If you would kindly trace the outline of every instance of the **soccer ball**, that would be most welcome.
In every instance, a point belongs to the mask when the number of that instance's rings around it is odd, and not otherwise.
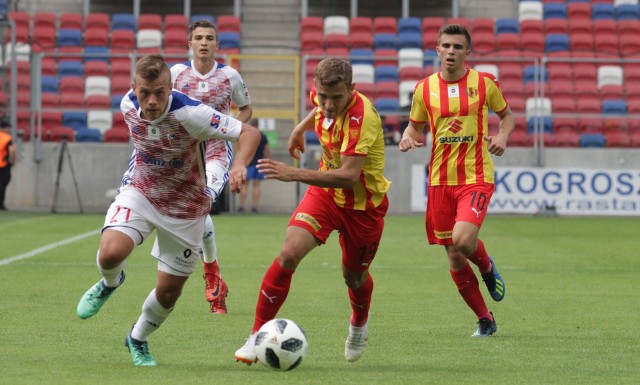
[[[304,331],[294,322],[289,319],[274,319],[264,324],[259,330],[256,335],[255,348],[257,355],[258,361],[270,368],[283,371],[295,369],[301,362],[306,355],[308,347],[308,343]]]

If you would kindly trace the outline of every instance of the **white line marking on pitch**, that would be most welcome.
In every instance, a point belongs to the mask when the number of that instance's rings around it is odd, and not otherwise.
[[[57,242],[52,243],[25,253],[0,260],[0,266],[5,265],[21,260],[33,257],[47,251],[55,248],[61,246],[78,241],[83,239],[100,233],[101,229],[98,229],[85,233]]]

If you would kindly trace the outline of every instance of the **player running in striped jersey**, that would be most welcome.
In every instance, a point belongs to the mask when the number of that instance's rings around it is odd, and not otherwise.
[[[441,71],[430,76],[417,83],[413,96],[409,123],[399,144],[400,150],[404,152],[425,145],[419,139],[426,124],[431,128],[432,148],[429,168],[426,219],[426,230],[429,243],[444,245],[449,259],[451,275],[463,299],[476,315],[479,321],[473,337],[485,337],[497,332],[496,323],[481,294],[478,280],[469,264],[469,260],[477,266],[492,298],[496,301],[501,301],[505,294],[505,285],[483,243],[477,236],[486,215],[494,188],[494,172],[491,154],[502,156],[506,148],[508,138],[515,126],[514,118],[494,76],[466,68],[465,61],[470,52],[471,36],[463,25],[444,25],[439,32],[437,50],[441,63]],[[499,131],[493,136],[488,131],[488,119],[490,109],[500,117]]]

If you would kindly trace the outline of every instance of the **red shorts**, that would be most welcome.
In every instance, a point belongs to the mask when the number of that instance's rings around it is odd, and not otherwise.
[[[338,230],[340,243],[342,251],[342,263],[349,271],[360,272],[366,271],[374,258],[377,251],[384,227],[384,217],[388,208],[388,200],[385,196],[383,201],[377,208],[365,211],[339,208],[333,201],[333,197],[321,188],[310,185],[304,196],[289,221],[289,225],[304,228],[316,237],[323,245],[333,230]]]
[[[495,188],[494,184],[486,183],[479,183],[470,185],[452,186],[429,186],[425,225],[429,244],[453,245],[452,233],[455,223],[461,221],[470,222],[480,228],[486,215],[490,200]]]

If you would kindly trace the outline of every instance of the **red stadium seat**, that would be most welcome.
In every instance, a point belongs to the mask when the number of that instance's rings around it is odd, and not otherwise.
[[[56,42],[56,29],[47,24],[40,26],[36,25],[32,32],[32,38],[31,42],[33,50],[38,50],[42,52],[47,52],[55,50]]]
[[[42,128],[47,129],[62,126],[62,112],[58,111],[52,111],[48,112],[42,112],[41,119]]]
[[[103,61],[89,61],[85,63],[85,76],[109,76],[109,66],[107,62]]]
[[[574,85],[572,80],[570,77],[572,72],[569,72],[569,78],[557,78],[557,80],[551,81],[548,84],[545,89],[545,95],[547,95],[552,99],[559,97],[569,97],[573,98],[575,94],[574,91]]]
[[[105,131],[103,135],[103,142],[108,143],[126,143],[130,141],[129,135],[129,131],[127,128],[126,130],[120,129],[112,128]]]
[[[378,49],[374,51],[374,66],[378,67],[379,66],[398,66],[398,54],[397,50],[391,49]]]
[[[544,25],[542,20],[526,19],[527,20],[522,20],[520,23],[520,33],[522,34],[537,33],[543,33],[544,31]]]
[[[57,93],[43,92],[45,93],[41,93],[41,104],[42,108],[48,109],[52,109],[59,108],[60,102],[58,93]]]
[[[569,20],[591,20],[591,4],[587,2],[588,3],[578,2],[571,2],[567,4],[567,15]]]
[[[360,32],[352,32],[349,37],[349,48],[372,48],[373,42],[373,36],[371,32],[364,32],[358,31]]]
[[[187,16],[180,14],[169,14],[164,16],[164,23],[165,33],[170,32],[175,32],[183,34],[183,38],[186,37],[185,33],[187,32],[189,23]]]
[[[85,79],[81,77],[71,76],[64,76],[60,78],[60,91],[62,94],[67,93],[78,93],[83,94],[84,92]]]
[[[565,131],[571,132],[577,134],[578,132],[578,124],[575,117],[553,117],[553,132],[559,133]]]
[[[441,26],[445,24],[445,17],[423,17],[422,22],[422,30],[423,34],[428,33],[435,34],[436,36]]]
[[[472,42],[472,50],[475,52],[481,53],[494,51],[497,48],[495,44],[496,36],[492,32],[488,32],[479,32],[474,34]]]
[[[43,27],[48,28],[52,28],[55,30],[57,27],[57,17],[55,13],[40,12],[33,15],[33,22],[34,28],[41,28]]]
[[[596,33],[594,37],[594,50],[600,53],[608,53],[618,55],[618,37],[616,33]]]
[[[131,50],[135,49],[135,35],[133,31],[126,29],[122,29],[116,30],[111,31],[111,47],[123,49]]]
[[[545,35],[541,32],[521,32],[521,45],[523,50],[527,50],[537,52],[544,52],[545,48]]]
[[[360,16],[351,18],[349,23],[350,27],[350,33],[352,34],[360,32],[368,33],[373,35],[373,21],[371,17]]]
[[[325,49],[332,48],[345,48],[345,50],[348,46],[348,36],[341,34],[329,34],[324,36],[324,45]]]
[[[600,96],[602,100],[609,99],[625,99],[624,85],[618,85],[608,84],[604,85],[600,88]]]
[[[487,17],[477,17],[479,18],[474,18],[470,20],[471,26],[471,33],[474,35],[481,32],[487,32],[495,34],[495,22],[493,18]]]
[[[626,57],[640,53],[640,38],[639,40],[640,33],[627,30],[623,31],[625,32],[620,32],[618,36],[618,51],[621,55]],[[635,63],[636,67],[639,63]]]
[[[545,34],[567,34],[569,31],[568,20],[560,18],[553,18],[551,19],[545,19],[543,23],[543,29]]]
[[[84,99],[84,95],[81,93],[62,93],[60,99],[60,107],[68,109],[81,109],[85,108]]]
[[[84,46],[100,46],[104,47],[108,46],[108,34],[109,34],[108,30],[101,27],[88,26],[84,34]]]
[[[114,129],[118,129],[128,131],[128,127],[125,122],[124,117],[120,111],[114,111],[112,115],[112,128]]]
[[[468,28],[469,28],[470,24],[469,19],[466,17],[448,17],[447,20],[447,24],[460,24]]]
[[[572,81],[572,71],[571,64],[566,62],[549,62],[547,65],[548,81],[552,83],[558,81]]]
[[[606,147],[632,147],[632,143],[630,135],[625,131],[607,131],[604,133],[605,139]]]
[[[97,109],[111,109],[111,97],[104,95],[90,95],[85,98],[85,104],[86,108]]]
[[[86,17],[86,29],[92,28],[95,29],[101,29],[109,31],[110,27],[110,18],[108,14],[99,12],[89,13]]]
[[[508,143],[510,146],[519,147],[531,147],[533,144],[533,140],[532,136],[527,133],[526,130],[514,130],[510,136],[509,135]]]
[[[576,33],[586,33],[593,34],[593,27],[591,19],[575,19],[569,18],[569,34]]]
[[[576,103],[575,99],[571,96],[570,97],[564,96],[559,96],[552,99],[552,109],[553,113],[576,113]]]
[[[559,147],[579,147],[579,141],[580,137],[578,133],[574,131],[567,130],[563,130],[555,133],[554,132],[555,140],[554,146]]]
[[[580,32],[576,32],[569,35],[570,41],[570,47],[572,51],[584,51],[593,52],[594,48],[594,41],[592,33]]]
[[[174,47],[187,48],[187,43],[186,38],[184,31],[180,31],[176,29],[171,30],[167,31],[163,34],[163,45],[165,48],[170,47]]]
[[[241,20],[239,17],[231,15],[221,15],[218,17],[217,24],[218,30],[221,32],[234,32],[241,33]]]
[[[628,33],[633,34],[640,35],[640,20],[626,19],[624,20],[619,20],[618,23],[618,33],[621,34]]]
[[[391,33],[395,34],[398,32],[397,19],[398,18],[392,17],[383,16],[373,17],[373,34],[380,33]]]
[[[617,22],[612,19],[597,19],[593,21],[593,32],[595,36],[602,34],[613,34],[617,33]]]
[[[150,13],[140,14],[138,18],[138,30],[147,29],[159,30],[162,31],[162,17],[160,14]]]
[[[14,21],[15,27],[16,42],[21,43],[29,43],[30,23],[31,17],[28,12],[18,11],[8,12],[8,18]],[[8,27],[5,32],[5,42],[10,42],[10,31]]]
[[[301,50],[303,54],[307,51],[321,49],[323,48],[324,35],[320,32],[314,31],[302,31],[301,36]]]
[[[379,81],[374,84],[374,100],[381,98],[399,98],[399,83],[391,81]]]
[[[43,131],[43,136],[41,140],[51,142],[60,142],[65,139],[67,142],[71,142],[75,141],[75,131],[69,127],[60,126],[58,127],[53,127],[49,129]]]
[[[61,13],[59,20],[59,29],[72,29],[83,30],[84,16],[80,13]]]
[[[521,46],[520,41],[520,35],[516,33],[501,33],[495,36],[496,44],[496,49],[501,51],[504,50],[520,50]],[[520,54],[517,55],[520,56]]]
[[[324,34],[324,18],[317,16],[302,17],[300,24],[301,30],[301,34],[313,32],[318,33]]]

